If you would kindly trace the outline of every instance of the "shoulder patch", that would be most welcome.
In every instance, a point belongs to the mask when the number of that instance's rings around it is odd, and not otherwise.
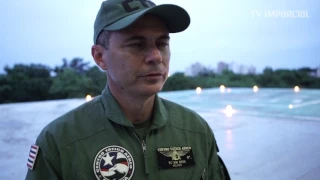
[[[27,163],[27,167],[31,170],[33,170],[33,169],[36,159],[39,149],[39,146],[35,145],[31,145],[30,151],[29,154]]]
[[[95,175],[97,179],[98,180],[129,180],[131,179],[134,172],[134,161],[132,156],[129,151],[122,147],[114,145],[110,146],[108,146],[100,150],[95,157],[93,167]]]

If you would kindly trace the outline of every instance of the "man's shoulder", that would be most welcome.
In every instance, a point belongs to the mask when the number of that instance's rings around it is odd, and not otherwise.
[[[70,111],[66,113],[54,120],[44,127],[37,139],[39,143],[43,142],[50,143],[50,141],[55,141],[56,144],[60,146],[65,146],[79,139],[83,139],[99,131],[103,128],[101,118],[101,113],[103,113],[103,108],[100,101],[100,95],[91,101],[85,103]]]
[[[193,132],[200,133],[206,133],[209,126],[208,125],[206,121],[196,112],[186,107],[166,99],[161,98],[164,105],[169,113],[169,117],[171,125],[175,127]]]

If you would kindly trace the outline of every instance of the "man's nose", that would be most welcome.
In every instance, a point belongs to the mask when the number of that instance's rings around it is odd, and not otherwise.
[[[161,63],[162,61],[162,56],[160,51],[157,46],[153,46],[153,47],[148,48],[148,50],[146,58],[146,63]]]

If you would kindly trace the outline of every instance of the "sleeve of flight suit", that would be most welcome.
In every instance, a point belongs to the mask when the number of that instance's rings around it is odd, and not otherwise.
[[[44,144],[40,143],[39,144],[38,140],[36,144],[39,146],[39,152],[38,152],[33,170],[28,169],[28,171],[25,179],[28,180],[62,180],[61,173],[59,172],[61,172],[58,154],[51,153]]]
[[[210,127],[207,128],[209,128],[208,141],[209,139],[208,146],[209,150],[208,167],[207,171],[205,174],[203,179],[208,180],[228,180],[228,179],[224,172],[225,171],[225,167],[221,164],[221,160],[218,158],[220,158],[217,153],[218,153],[218,148],[212,131]]]

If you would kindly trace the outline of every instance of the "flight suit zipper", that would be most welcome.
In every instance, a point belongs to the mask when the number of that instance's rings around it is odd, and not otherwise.
[[[206,169],[204,169],[201,176],[200,180],[205,180]]]
[[[146,136],[148,132],[147,132],[145,136],[144,136],[142,140],[140,140],[140,139],[136,133],[134,133],[136,138],[137,138],[141,145],[142,150],[143,152],[144,158],[145,172],[148,177],[149,171],[149,167],[147,163],[148,161],[147,162],[148,157],[147,156],[147,151],[146,153],[147,149],[146,142],[145,143]]]
[[[144,155],[146,151],[146,145],[145,140],[142,140],[142,148]]]

